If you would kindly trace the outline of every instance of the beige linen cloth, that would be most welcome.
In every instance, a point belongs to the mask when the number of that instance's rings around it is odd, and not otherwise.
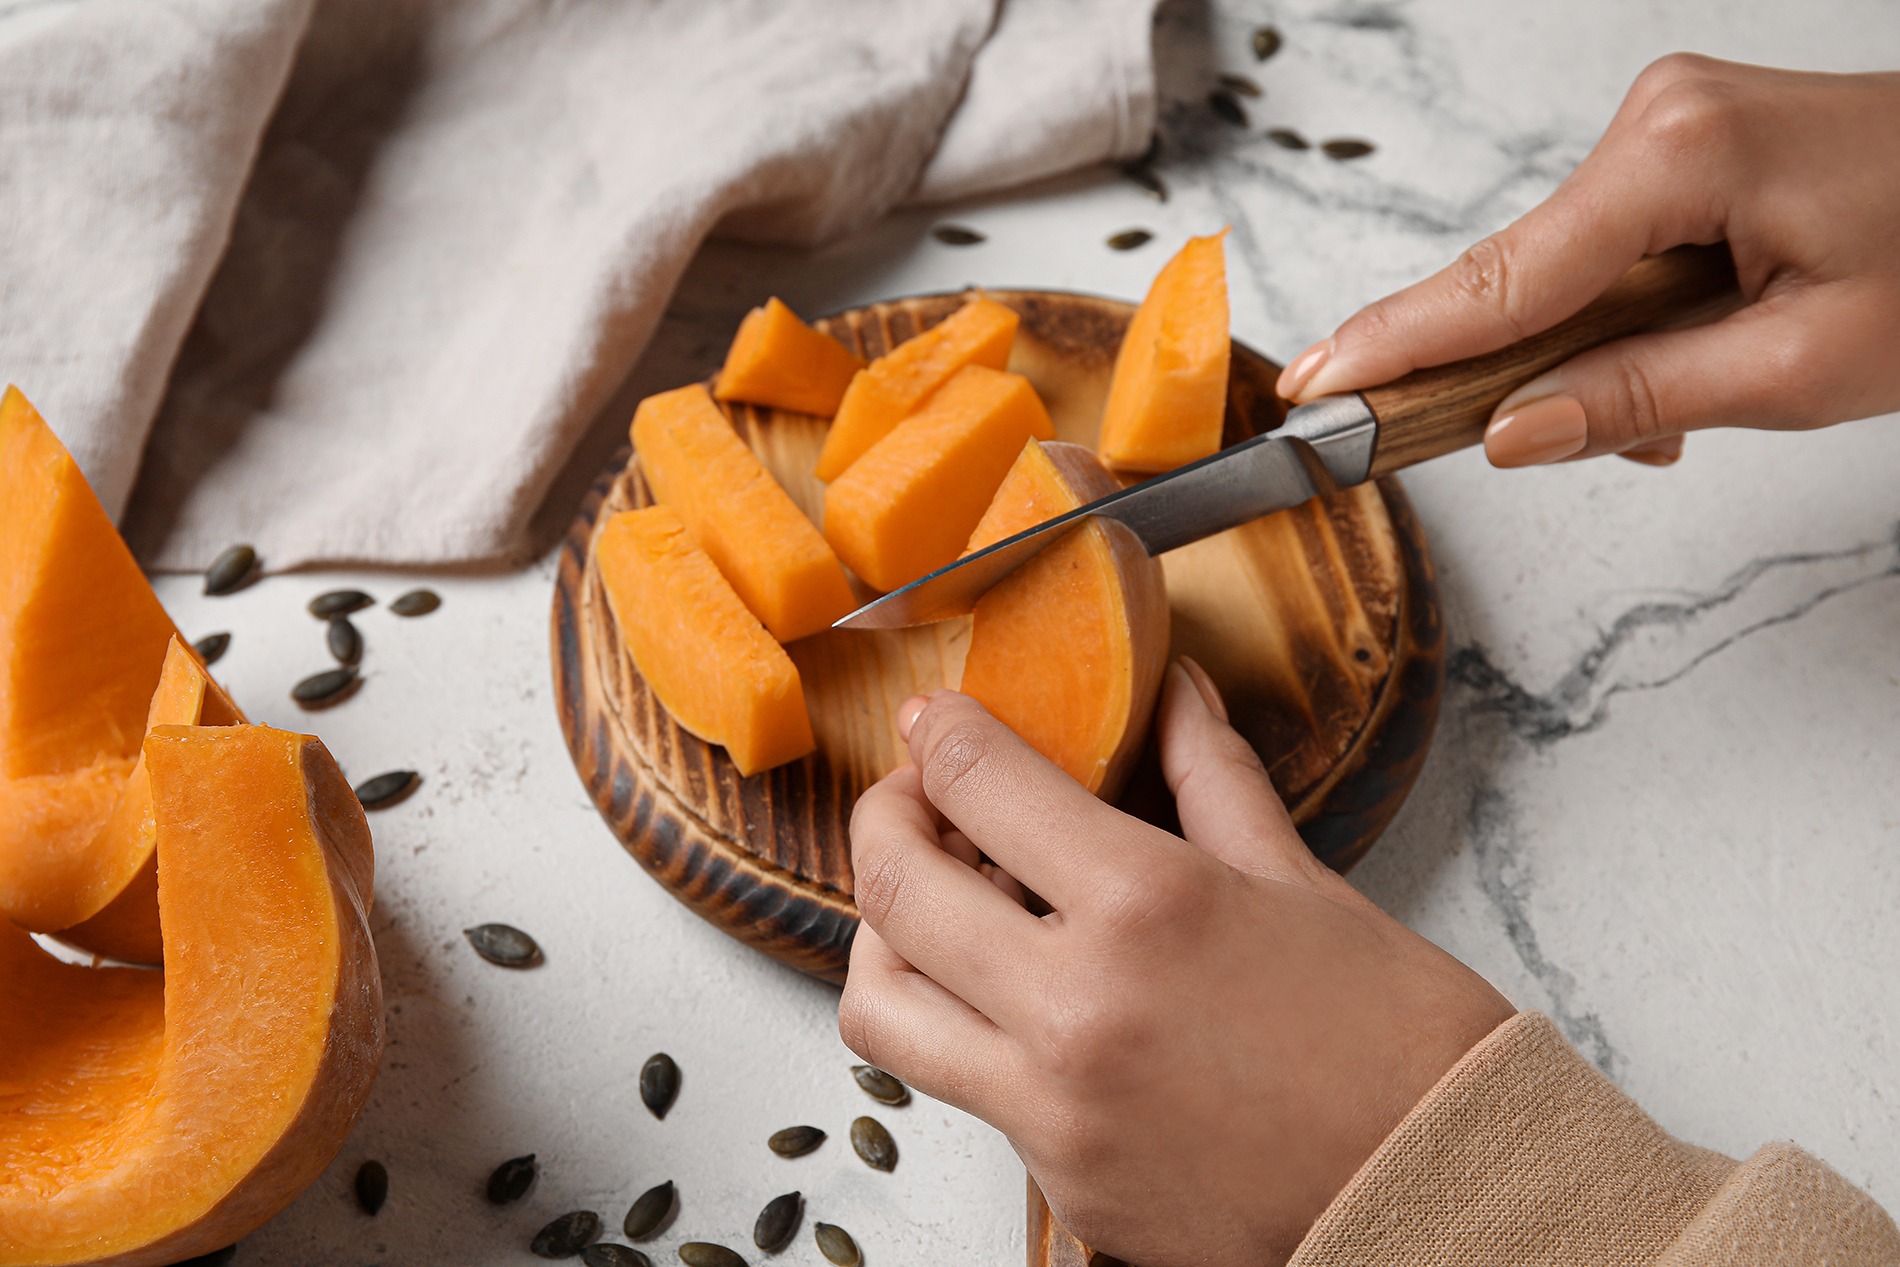
[[[148,566],[193,569],[235,540],[254,542],[273,569],[314,562],[434,564],[511,558],[561,461],[640,354],[689,258],[711,232],[803,245],[834,238],[904,202],[966,195],[1143,150],[1153,127],[1152,0],[0,0],[0,382],[16,382],[60,434]]]

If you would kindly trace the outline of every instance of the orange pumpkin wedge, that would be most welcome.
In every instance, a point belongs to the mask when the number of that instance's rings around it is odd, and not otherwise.
[[[0,398],[0,915],[50,932],[47,921],[34,917],[37,904],[60,890],[46,882],[45,868],[87,848],[110,814],[136,763],[150,703],[175,629],[72,457],[21,393],[10,386]]]
[[[1090,790],[1107,801],[1116,798],[1142,748],[1166,660],[1170,637],[1169,610],[1161,567],[1125,526],[1095,518],[1021,567],[978,600],[960,690],[976,699],[1036,749]],[[1031,442],[1024,448],[968,546],[974,551],[1118,489],[1117,482],[1085,447]]]
[[[98,1264],[155,1267],[219,1249],[260,1227],[314,1181],[333,1158],[367,1101],[383,1047],[382,993],[367,921],[374,862],[364,811],[317,739],[258,726],[158,728],[143,741],[157,827],[166,970],[94,969],[58,963],[9,923],[0,927],[0,1146],[0,1264]]]
[[[671,507],[750,611],[782,643],[822,630],[857,606],[846,577],[830,545],[744,443],[702,384],[646,397],[638,407],[630,431],[641,469],[658,503]]]
[[[1231,346],[1222,230],[1219,234],[1191,239],[1162,269],[1128,327],[1117,357],[1097,446],[1102,459],[1116,469],[1146,473],[1163,472],[1212,454],[1220,448]]]
[[[906,340],[853,377],[830,427],[815,471],[818,480],[835,481],[858,459],[925,403],[967,365],[980,365],[999,372],[1006,368],[1020,318],[1013,310],[979,295],[935,326]]]
[[[786,305],[774,296],[763,306],[752,309],[740,324],[712,394],[720,401],[742,401],[785,410],[829,417],[836,413],[849,383],[865,362],[831,337],[808,326]]]
[[[880,440],[825,491],[825,533],[840,558],[871,586],[887,591],[895,589],[955,560],[1028,439],[1054,439],[1054,430],[1045,407],[1026,378],[973,364],[964,368],[921,409]]]
[[[743,776],[805,756],[816,748],[798,671],[787,654],[746,607],[707,555],[696,547],[681,520],[668,506],[656,506],[614,515],[601,530],[596,547],[599,570],[621,640],[650,690],[679,725],[706,741],[723,745]]]

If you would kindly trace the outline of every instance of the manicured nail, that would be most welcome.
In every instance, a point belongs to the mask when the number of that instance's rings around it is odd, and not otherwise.
[[[1621,452],[1619,456],[1635,462],[1656,467],[1665,467],[1673,465],[1681,458],[1683,450],[1683,436],[1677,435],[1654,440]]]
[[[925,696],[917,695],[909,698],[899,707],[896,717],[897,729],[901,739],[908,743],[910,733],[916,720],[929,702]]]
[[[1529,402],[1493,420],[1487,429],[1484,442],[1488,458],[1496,467],[1513,468],[1553,462],[1578,452],[1585,447],[1588,439],[1587,420],[1581,403],[1573,396],[1558,394]]]
[[[1204,669],[1192,658],[1184,654],[1176,657],[1176,662],[1193,684],[1208,710],[1224,722],[1230,720],[1219,690]]]
[[[1313,345],[1293,360],[1282,372],[1276,384],[1276,391],[1279,396],[1288,400],[1296,399],[1300,391],[1329,358],[1333,350],[1333,340],[1329,338]]]

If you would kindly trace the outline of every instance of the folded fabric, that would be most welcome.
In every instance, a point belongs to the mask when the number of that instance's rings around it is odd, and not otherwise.
[[[584,427],[640,355],[693,251],[713,231],[800,245],[832,239],[910,199],[965,195],[1142,149],[1155,112],[1147,33],[1154,0],[935,0],[588,0],[556,6],[523,0],[84,0],[47,9],[0,10],[0,378],[17,382],[65,439],[149,566],[194,569],[235,539],[253,542],[275,568],[316,561],[429,564],[514,557],[530,516]]]

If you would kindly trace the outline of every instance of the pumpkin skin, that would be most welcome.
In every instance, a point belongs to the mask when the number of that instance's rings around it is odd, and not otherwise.
[[[365,814],[334,762],[316,738],[259,726],[156,727],[143,742],[156,824],[166,971],[81,968],[55,961],[10,923],[0,928],[0,1088],[0,1267],[38,1267],[82,1263],[156,1267],[224,1247],[258,1228],[310,1185],[333,1158],[367,1102],[384,1044],[381,989],[368,921],[374,858]]]

